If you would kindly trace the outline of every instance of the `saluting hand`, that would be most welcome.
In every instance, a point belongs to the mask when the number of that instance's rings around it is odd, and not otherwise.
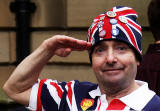
[[[53,55],[56,55],[61,57],[65,57],[69,55],[71,51],[78,51],[89,50],[91,47],[91,43],[87,42],[86,41],[77,39],[63,35],[57,35],[55,36],[54,36],[46,40],[44,41],[46,42],[44,42],[47,47],[52,54],[53,52]]]

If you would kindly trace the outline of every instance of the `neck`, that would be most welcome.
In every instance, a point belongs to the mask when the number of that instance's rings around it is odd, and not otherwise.
[[[103,94],[106,94],[106,98],[108,102],[109,103],[111,103],[109,102],[116,98],[120,98],[125,96],[129,94],[138,88],[139,88],[139,85],[134,81],[132,84],[127,87],[123,88],[104,88],[107,90],[101,90]]]

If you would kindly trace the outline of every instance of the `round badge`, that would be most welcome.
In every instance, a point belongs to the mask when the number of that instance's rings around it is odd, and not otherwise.
[[[104,20],[105,16],[101,16],[103,17],[100,17],[100,20]]]
[[[106,34],[106,32],[107,31],[103,30],[101,32],[100,30],[99,36],[103,38]]]
[[[106,13],[108,17],[116,17],[116,13],[112,11],[109,11]]]
[[[124,24],[128,23],[127,18],[124,16],[119,16],[119,20],[123,23],[126,23]]]
[[[110,19],[110,23],[113,25],[117,24],[117,20],[115,19]]]
[[[97,27],[99,28],[103,27],[104,23],[105,22],[101,21],[99,23],[98,21]]]
[[[117,36],[119,34],[119,30],[117,29],[113,29],[111,32],[111,33],[113,36]]]

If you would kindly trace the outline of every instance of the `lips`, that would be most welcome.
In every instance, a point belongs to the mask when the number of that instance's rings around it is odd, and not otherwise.
[[[114,72],[124,70],[124,68],[106,68],[101,70],[103,71],[101,72]]]

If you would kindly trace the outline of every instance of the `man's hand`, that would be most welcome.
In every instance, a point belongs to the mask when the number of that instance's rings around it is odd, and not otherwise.
[[[51,52],[53,52],[53,54],[63,57],[67,56],[69,55],[71,51],[78,51],[89,50],[91,47],[91,43],[87,42],[83,40],[79,40],[74,38],[62,35],[55,35],[57,36],[53,36],[53,37],[46,40],[45,41],[44,43]]]

